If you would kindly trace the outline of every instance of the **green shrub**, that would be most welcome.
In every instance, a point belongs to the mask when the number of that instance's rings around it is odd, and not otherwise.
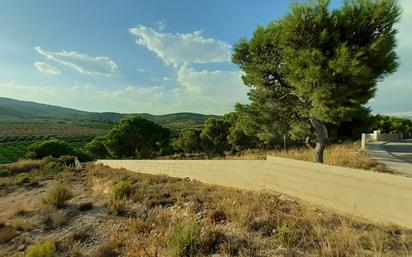
[[[70,144],[66,142],[61,140],[52,139],[50,140],[49,140],[37,142],[33,144],[28,147],[30,157],[38,158],[43,158],[48,156],[59,157],[63,155],[73,155],[75,154],[75,150]]]
[[[75,157],[70,155],[63,155],[58,158],[58,160],[59,162],[64,165],[70,167],[74,167],[75,165]]]
[[[44,203],[51,205],[52,205],[57,208],[62,208],[66,206],[66,202],[74,197],[72,193],[68,188],[61,184],[56,184],[48,193],[48,195],[43,199]]]
[[[117,183],[116,184],[113,188],[112,194],[115,199],[124,199],[130,197],[132,193],[132,184],[130,181],[126,180],[122,180]]]
[[[167,238],[168,248],[175,256],[183,257],[184,256],[190,256],[195,253],[198,247],[200,241],[201,231],[201,224],[194,220],[189,220],[183,223],[179,223],[172,228],[168,234]]]
[[[282,224],[282,225],[277,227],[276,232],[276,236],[279,241],[286,247],[290,247],[292,245],[293,241],[293,235],[290,229],[286,224]]]
[[[89,153],[94,159],[111,157],[110,156],[110,155],[105,145],[104,145],[106,138],[101,136],[99,137],[95,137],[91,142],[87,143],[84,147],[85,151]]]
[[[90,153],[80,149],[75,149],[74,154],[74,156],[77,156],[79,161],[84,162],[86,162],[94,160],[93,156]]]
[[[25,252],[24,257],[51,257],[55,256],[56,248],[54,243],[50,241],[44,241],[46,242],[35,244],[34,244],[28,247]]]

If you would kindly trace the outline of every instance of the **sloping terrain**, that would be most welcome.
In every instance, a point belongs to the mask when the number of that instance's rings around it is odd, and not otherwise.
[[[69,108],[26,101],[21,101],[8,98],[0,97],[0,122],[5,119],[16,118],[48,118],[62,120],[107,121],[116,122],[126,115],[128,114],[109,112],[101,112],[103,113],[81,111]],[[214,115],[206,115],[195,113],[179,113],[160,115],[153,115],[145,113],[135,113],[138,115],[166,126],[173,127],[197,127],[203,124],[204,121],[209,117]]]
[[[208,185],[193,181],[162,176],[155,176],[111,169],[103,166],[92,166],[79,172],[49,160],[42,162],[38,169],[0,178],[0,206],[8,206],[0,209],[0,256],[15,256],[37,245],[45,242],[54,245],[56,256],[91,256],[95,257],[118,256],[276,256],[292,257],[307,256],[337,257],[370,256],[410,256],[412,249],[412,230],[389,224],[375,224],[365,220],[349,217],[287,198],[274,192],[253,192]],[[58,209],[43,201],[58,183],[62,183],[74,194],[65,207]],[[22,165],[7,166],[15,171]]]

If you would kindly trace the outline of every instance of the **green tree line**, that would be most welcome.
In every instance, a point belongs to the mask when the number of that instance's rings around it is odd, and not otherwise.
[[[250,104],[236,104],[234,112],[226,114],[221,118],[209,118],[200,130],[193,129],[171,130],[144,118],[133,116],[123,118],[104,137],[98,137],[85,146],[85,151],[93,158],[148,158],[180,152],[188,153],[203,152],[210,156],[221,155],[227,152],[238,152],[249,148],[270,149],[279,149],[286,134],[291,145],[305,145],[313,149],[315,162],[323,162],[323,154],[326,144],[348,139],[357,140],[362,132],[380,129],[384,132],[397,131],[411,133],[411,120],[379,115],[374,116],[365,106],[375,94],[377,82],[397,70],[398,65],[396,51],[396,25],[400,16],[400,9],[396,0],[357,0],[345,1],[341,7],[332,9],[329,0],[311,1],[292,3],[289,13],[265,26],[258,26],[251,39],[242,39],[234,46],[232,60],[242,70],[244,83],[249,89]]]

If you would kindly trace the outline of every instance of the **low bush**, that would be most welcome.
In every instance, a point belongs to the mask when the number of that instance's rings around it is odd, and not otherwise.
[[[189,220],[183,223],[179,223],[172,227],[167,236],[167,244],[169,249],[173,255],[181,257],[194,255],[193,254],[197,251],[200,240],[201,232],[201,224],[194,220]]]
[[[224,255],[222,256],[243,256],[254,257],[256,252],[256,250],[252,248],[249,241],[243,238],[242,238],[235,236],[227,236],[224,242],[220,245],[219,249]]]
[[[151,229],[150,223],[148,221],[141,218],[130,218],[124,223],[126,223],[129,229],[135,233],[140,234],[138,233],[146,234],[150,233]]]
[[[272,217],[250,217],[247,222],[246,225],[247,230],[251,232],[257,232],[264,236],[272,236],[276,228],[276,220]]]
[[[286,224],[282,224],[282,225],[277,227],[276,230],[276,238],[286,247],[291,247],[294,239],[291,230]]]
[[[66,206],[66,202],[74,197],[72,193],[68,188],[61,184],[56,184],[55,186],[51,188],[47,195],[43,200],[44,203],[51,205],[57,208],[62,208]]]
[[[218,223],[222,222],[226,220],[226,214],[221,210],[220,210],[217,209],[210,212],[207,217],[208,222],[214,224],[214,223]]]
[[[63,155],[73,155],[75,151],[73,147],[68,143],[62,140],[53,139],[49,139],[51,140],[48,140],[37,142],[29,146],[28,149],[29,151],[28,156],[35,158],[43,158],[49,156],[55,157],[59,157]]]
[[[19,231],[25,231],[27,227],[27,225],[25,221],[23,219],[19,218],[13,218],[10,222],[10,226],[11,226],[15,229]]]
[[[131,196],[132,192],[132,184],[130,181],[126,180],[120,180],[113,188],[112,193],[114,198],[117,199],[125,199]]]
[[[106,204],[106,206],[111,214],[121,216],[125,215],[127,212],[127,202],[123,199],[117,199],[112,197]]]
[[[93,252],[92,257],[115,257],[119,256],[119,244],[112,240],[100,245],[97,249]]]
[[[46,242],[35,244],[34,244],[28,247],[25,252],[24,257],[51,257],[55,256],[56,251],[56,247],[54,243],[50,241],[44,241]]]
[[[41,221],[47,229],[54,229],[59,227],[63,225],[67,222],[67,215],[65,211],[61,210],[57,210],[52,207],[48,206],[42,209],[41,208],[40,215]]]
[[[81,231],[76,231],[72,233],[69,239],[73,244],[77,242],[85,242],[90,236],[86,231],[80,230]]]
[[[58,161],[65,166],[70,167],[74,167],[75,165],[75,157],[71,155],[64,155],[59,157]]]
[[[173,206],[177,201],[176,197],[169,193],[170,192],[154,191],[150,192],[150,197],[145,199],[144,203],[147,207],[152,208],[156,206],[166,207],[171,206]]]
[[[202,237],[199,246],[200,249],[202,254],[209,255],[216,253],[220,248],[221,244],[225,242],[226,240],[226,235],[220,231],[217,231],[207,230]]]
[[[10,171],[11,172],[15,174],[17,173],[28,172],[34,169],[38,169],[43,165],[44,165],[46,161],[44,160],[22,160],[9,164],[7,164],[3,165],[1,169]]]

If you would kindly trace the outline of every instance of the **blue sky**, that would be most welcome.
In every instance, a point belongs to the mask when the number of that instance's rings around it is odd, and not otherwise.
[[[142,1],[77,0],[65,1],[43,0],[32,1],[16,0],[4,0],[0,9],[0,96],[46,103],[90,111],[143,112],[158,114],[177,112],[194,112],[220,114],[231,111],[236,102],[247,103],[247,88],[242,85],[239,68],[230,63],[231,47],[242,37],[250,38],[257,25],[263,25],[287,13],[290,2],[281,0],[261,0],[252,2],[248,0],[212,0],[192,1],[186,0],[172,1],[164,0]],[[412,38],[408,32],[412,23],[412,5],[410,0],[399,0],[404,10],[404,16],[399,26],[399,51],[401,65],[397,73],[387,78],[379,84],[377,96],[369,103],[375,112],[405,115],[412,115],[412,89],[411,85],[412,55]],[[332,7],[340,6],[342,0],[333,0]]]

